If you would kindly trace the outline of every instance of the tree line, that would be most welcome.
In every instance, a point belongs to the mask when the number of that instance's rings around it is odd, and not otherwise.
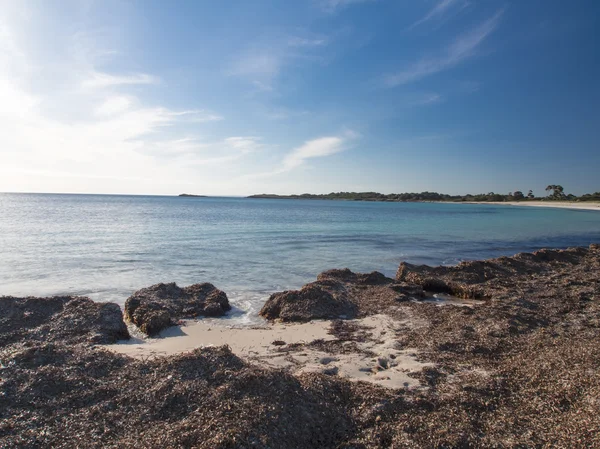
[[[316,199],[362,201],[418,202],[436,201],[449,202],[491,202],[534,201],[600,201],[600,192],[577,196],[564,193],[564,188],[560,185],[548,185],[545,190],[548,194],[543,197],[536,197],[531,189],[525,194],[519,190],[505,194],[491,192],[484,194],[451,195],[434,192],[386,194],[374,192],[334,192],[326,194],[317,194],[285,195],[265,194],[253,195],[248,198],[269,198],[292,199]]]

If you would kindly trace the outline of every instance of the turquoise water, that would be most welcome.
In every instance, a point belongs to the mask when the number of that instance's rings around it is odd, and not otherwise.
[[[121,304],[135,290],[159,282],[176,282],[181,285],[207,281],[226,291],[241,316],[244,310],[254,314],[271,292],[300,287],[325,269],[347,267],[357,271],[379,271],[392,276],[401,261],[435,264],[453,264],[466,259],[479,259],[550,247],[565,247],[600,242],[600,212],[542,208],[458,204],[350,202],[307,200],[278,200],[227,198],[190,198],[141,196],[20,194],[0,194],[0,295],[34,295],[77,294]]]

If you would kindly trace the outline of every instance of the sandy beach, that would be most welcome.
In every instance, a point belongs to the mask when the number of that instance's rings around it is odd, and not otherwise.
[[[593,210],[600,211],[600,202],[579,202],[557,201],[514,201],[512,202],[464,202],[459,204],[482,204],[499,205],[514,206],[535,207],[558,208],[581,210]]]
[[[416,349],[407,348],[397,349],[396,340],[409,326],[414,328],[415,320],[397,321],[388,316],[381,314],[346,322],[356,338],[360,332],[360,338],[344,339],[337,338],[332,328],[333,322],[328,320],[318,320],[305,323],[282,324],[278,323],[255,327],[227,326],[217,320],[207,321],[187,321],[182,325],[169,328],[161,332],[157,338],[134,338],[115,345],[107,345],[106,349],[141,359],[175,355],[206,347],[229,346],[234,354],[252,363],[273,368],[282,368],[293,374],[318,373],[337,376],[354,381],[364,381],[390,388],[410,388],[422,386],[417,378],[407,376],[433,364],[416,361]],[[322,345],[340,343],[341,349],[335,356],[323,350]],[[352,351],[344,349],[354,346]]]

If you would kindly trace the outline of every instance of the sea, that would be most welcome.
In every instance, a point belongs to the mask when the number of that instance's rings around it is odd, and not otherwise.
[[[600,212],[549,208],[449,203],[406,203],[206,197],[44,194],[20,194],[0,193],[0,295],[26,296],[83,295],[98,301],[112,301],[122,305],[135,290],[161,282],[175,282],[181,286],[208,281],[226,292],[234,308],[230,318],[240,323],[256,321],[258,311],[272,292],[299,288],[326,269],[347,267],[358,272],[378,271],[393,277],[401,261],[433,265],[451,265],[466,260],[482,259],[548,248],[562,248],[600,243]]]

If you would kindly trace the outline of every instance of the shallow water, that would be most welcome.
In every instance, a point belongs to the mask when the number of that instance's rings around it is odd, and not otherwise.
[[[122,304],[132,291],[159,282],[176,282],[181,285],[207,281],[226,291],[235,306],[234,320],[251,319],[271,292],[300,287],[325,269],[347,267],[356,271],[380,271],[392,277],[401,261],[432,264],[453,264],[462,260],[486,258],[549,247],[559,248],[600,242],[600,212],[544,208],[454,204],[349,202],[317,200],[281,200],[226,198],[190,198],[142,196],[25,194],[0,194],[0,294],[25,295],[77,294]]]

